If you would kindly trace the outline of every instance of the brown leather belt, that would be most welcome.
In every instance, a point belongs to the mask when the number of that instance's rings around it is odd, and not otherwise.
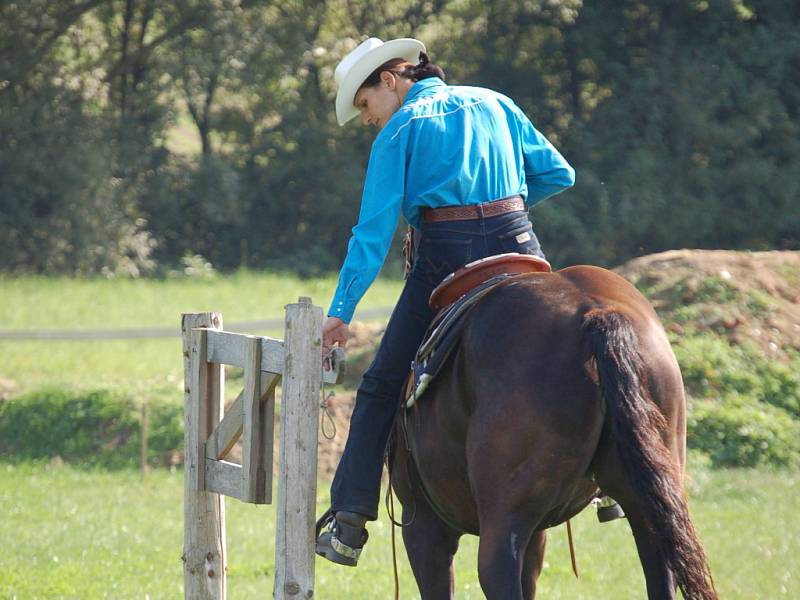
[[[477,219],[483,217],[489,217],[496,216],[516,211],[525,210],[524,200],[519,196],[513,196],[508,198],[476,205],[454,206],[435,208],[426,208],[423,212],[423,222],[457,221]]]

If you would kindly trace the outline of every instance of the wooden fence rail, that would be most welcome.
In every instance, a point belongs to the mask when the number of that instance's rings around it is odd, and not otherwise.
[[[272,475],[276,385],[282,381],[277,523],[276,532],[274,599],[291,600],[314,596],[314,539],[317,445],[321,382],[336,383],[342,378],[342,360],[335,361],[332,371],[322,371],[321,332],[323,310],[302,297],[297,304],[286,305],[285,340],[224,332],[221,313],[183,314],[182,324],[185,383],[184,587],[186,600],[226,599],[226,568],[224,496],[231,496],[247,503],[272,504]],[[224,408],[224,364],[244,368],[244,388],[228,409]],[[242,448],[241,465],[227,460],[233,447],[240,439]]]

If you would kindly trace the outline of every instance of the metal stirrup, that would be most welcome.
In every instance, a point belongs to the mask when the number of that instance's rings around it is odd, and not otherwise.
[[[335,551],[341,555],[351,559],[358,560],[361,554],[362,548],[353,548],[343,543],[334,534],[330,539],[331,546]]]

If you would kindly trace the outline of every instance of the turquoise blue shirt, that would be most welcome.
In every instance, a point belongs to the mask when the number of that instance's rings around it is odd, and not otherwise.
[[[519,194],[529,207],[573,185],[574,171],[564,158],[536,128],[510,98],[489,89],[446,85],[440,78],[429,78],[416,83],[410,88],[402,105],[378,134],[372,145],[357,226],[353,227],[346,258],[339,274],[338,285],[328,314],[349,323],[357,304],[376,277],[386,258],[401,213],[412,226],[419,227],[423,208],[483,203]]]

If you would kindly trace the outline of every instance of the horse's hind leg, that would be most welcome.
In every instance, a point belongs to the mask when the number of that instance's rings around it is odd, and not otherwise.
[[[522,592],[524,600],[534,600],[536,589],[536,582],[542,570],[546,539],[546,532],[543,530],[534,532],[529,543],[524,559],[522,577]]]
[[[677,587],[674,577],[660,548],[661,542],[645,515],[643,507],[634,490],[620,476],[621,468],[618,457],[612,455],[607,462],[602,462],[599,474],[599,482],[602,489],[616,499],[624,511],[633,535],[646,583],[648,600],[675,600]]]
[[[642,568],[645,576],[648,600],[675,600],[677,586],[673,575],[667,564],[665,558],[659,548],[659,540],[645,520],[640,511],[631,510],[631,507],[623,504],[635,541]]]
[[[454,595],[453,558],[457,550],[460,535],[434,515],[426,504],[417,501],[416,511],[413,507],[403,509],[403,522],[410,524],[403,526],[403,538],[409,560],[423,600],[450,600]]]

